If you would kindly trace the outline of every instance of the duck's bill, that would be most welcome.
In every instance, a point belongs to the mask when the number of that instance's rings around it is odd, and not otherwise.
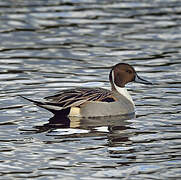
[[[137,75],[136,76],[134,82],[139,83],[150,85],[154,84],[150,82],[141,78]]]

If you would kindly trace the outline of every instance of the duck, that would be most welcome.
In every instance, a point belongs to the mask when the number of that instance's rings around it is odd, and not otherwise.
[[[97,88],[79,87],[76,88],[63,90],[51,96],[45,97],[43,101],[32,100],[32,99],[22,96],[21,97],[33,103],[38,106],[47,110],[57,116],[70,117],[95,117],[114,116],[127,115],[131,114],[135,114],[135,105],[131,96],[125,87],[128,83],[133,82],[140,83],[148,85],[152,85],[152,83],[138,76],[138,75],[134,68],[130,65],[126,63],[119,63],[111,67],[109,75],[109,79],[111,86],[111,90],[106,89],[98,87]]]

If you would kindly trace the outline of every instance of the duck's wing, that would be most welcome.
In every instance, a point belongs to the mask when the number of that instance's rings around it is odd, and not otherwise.
[[[50,103],[55,103],[57,104],[64,109],[68,108],[69,107],[75,107],[90,101],[96,101],[107,102],[111,102],[115,101],[115,99],[112,94],[111,91],[101,88],[77,88],[75,89],[65,90],[61,91],[56,94],[52,96],[46,97],[45,100]]]
[[[78,88],[74,89],[66,90],[61,91],[56,94],[52,96],[44,97],[45,101],[43,102],[29,99],[29,98],[21,96],[22,97],[27,100],[28,100],[41,107],[46,109],[55,114],[58,112],[56,111],[63,111],[59,114],[65,113],[70,110],[71,107],[78,107],[81,105],[90,101],[108,102],[112,102],[116,101],[116,98],[112,95],[111,91],[101,88]]]

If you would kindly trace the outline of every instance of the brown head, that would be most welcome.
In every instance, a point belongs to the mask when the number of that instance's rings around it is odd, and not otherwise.
[[[110,81],[113,89],[115,88],[115,85],[119,87],[125,87],[126,84],[130,82],[136,82],[146,84],[153,84],[139,77],[133,67],[128,64],[124,63],[119,63],[112,67],[112,69],[109,76]]]

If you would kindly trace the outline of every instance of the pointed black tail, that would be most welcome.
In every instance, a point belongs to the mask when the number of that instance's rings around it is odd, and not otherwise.
[[[58,103],[44,102],[33,100],[28,98],[21,95],[19,95],[20,97],[31,102],[40,107],[46,109],[54,114],[58,115],[59,116],[67,116],[69,114],[70,110],[70,108],[63,109]]]
[[[30,99],[21,95],[17,95],[24,99],[34,103],[34,104],[39,105],[44,105],[44,103],[42,102]]]

